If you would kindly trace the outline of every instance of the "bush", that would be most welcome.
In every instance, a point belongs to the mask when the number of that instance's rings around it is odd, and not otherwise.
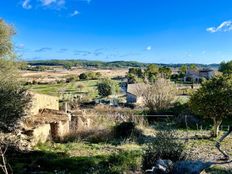
[[[79,76],[79,79],[82,80],[96,80],[100,78],[101,78],[102,74],[99,72],[94,72],[90,71],[90,72],[81,73]]]
[[[142,166],[143,170],[149,169],[153,167],[156,161],[160,159],[166,160],[170,160],[174,162],[181,160],[186,160],[187,158],[187,154],[185,151],[185,147],[184,142],[182,142],[179,140],[177,140],[177,136],[175,131],[171,130],[162,130],[157,133],[156,138],[153,143],[150,144],[146,150],[144,155],[143,156]]]
[[[106,97],[110,95],[115,94],[118,90],[118,85],[113,81],[109,79],[105,79],[103,80],[97,84],[98,94],[102,97]]]
[[[19,120],[24,116],[26,116],[27,112],[26,114],[27,109],[30,107],[31,96],[27,91],[26,89],[19,87],[13,87],[0,85],[0,114],[1,112],[0,121],[0,129],[4,130],[5,131],[11,131],[15,129]]]
[[[86,73],[82,73],[79,75],[79,79],[82,80],[87,80],[88,78],[87,74]]]
[[[75,75],[71,75],[66,78],[66,83],[68,83],[73,82],[78,80],[78,77],[74,76]]]
[[[135,130],[135,123],[133,122],[123,122],[123,123],[116,125],[114,129],[115,134],[115,138],[125,139],[130,137],[133,133]]]

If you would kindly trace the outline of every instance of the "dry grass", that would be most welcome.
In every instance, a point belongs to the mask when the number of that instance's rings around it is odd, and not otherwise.
[[[33,78],[44,77],[51,78],[51,77],[55,78],[59,77],[60,78],[64,77],[68,75],[77,75],[77,76],[81,74],[82,73],[90,71],[96,72],[100,72],[101,73],[103,77],[111,77],[121,76],[125,76],[128,71],[128,69],[115,69],[111,70],[99,69],[95,70],[81,69],[77,69],[73,70],[69,70],[53,71],[36,72],[28,71],[22,71],[21,73],[23,78]]]

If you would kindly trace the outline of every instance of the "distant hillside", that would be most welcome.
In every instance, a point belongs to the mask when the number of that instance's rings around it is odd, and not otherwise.
[[[105,62],[101,61],[83,60],[37,60],[33,61],[27,61],[27,63],[33,66],[55,66],[74,67],[83,67],[85,68],[89,67],[102,68],[123,68],[136,67],[140,67],[140,68],[148,66],[151,63],[144,63],[133,61],[119,61]],[[209,68],[218,69],[219,65],[220,64],[208,64],[210,65],[202,64],[195,64],[196,66],[205,68]],[[156,64],[159,66],[165,66],[175,68],[181,67],[183,64]],[[184,64],[186,65],[191,65],[189,64]]]

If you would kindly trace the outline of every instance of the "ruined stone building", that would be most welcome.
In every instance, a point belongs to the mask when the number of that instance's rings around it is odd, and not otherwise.
[[[89,120],[85,120],[81,115],[80,117],[81,113],[74,112],[72,113],[68,113],[59,110],[59,98],[57,97],[45,95],[37,94],[32,93],[32,100],[30,110],[28,111],[28,115],[25,119],[23,125],[23,133],[30,137],[31,144],[36,144],[39,142],[43,143],[49,140],[60,140],[71,132],[75,132],[78,128],[86,127],[90,125]]]

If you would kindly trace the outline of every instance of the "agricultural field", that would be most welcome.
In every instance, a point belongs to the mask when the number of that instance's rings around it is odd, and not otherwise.
[[[86,80],[84,81],[77,81],[68,83],[52,84],[44,84],[30,85],[26,86],[32,91],[38,93],[50,95],[55,96],[59,96],[64,92],[72,94],[91,93],[94,95],[98,94],[97,93],[96,88],[98,81],[99,80]],[[78,88],[79,85],[83,85],[83,88],[79,89]]]

